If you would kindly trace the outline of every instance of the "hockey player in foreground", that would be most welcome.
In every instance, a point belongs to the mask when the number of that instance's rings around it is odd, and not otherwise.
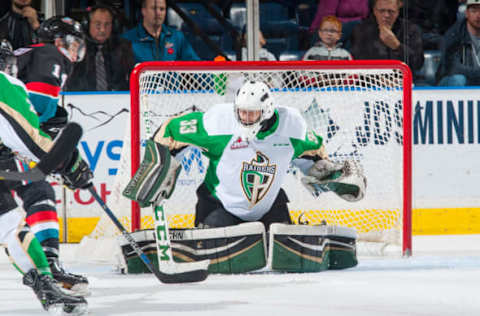
[[[33,289],[44,309],[58,314],[81,315],[86,313],[87,305],[86,300],[82,297],[72,296],[63,292],[52,277],[52,273],[41,245],[24,221],[23,211],[17,204],[9,189],[17,187],[18,182],[0,180],[0,243],[6,247],[7,253],[12,260],[16,269],[23,274],[23,283]],[[24,85],[21,81],[10,75],[16,73],[16,57],[8,50],[0,49],[0,142],[2,147],[6,147],[19,156],[27,160],[40,161],[51,149],[54,143],[49,136],[40,130],[37,114],[33,111]],[[84,188],[88,186],[93,176],[89,168],[76,151],[65,153],[63,161],[59,161],[54,171],[62,176],[66,184],[72,188]],[[11,170],[12,157],[8,155],[1,165],[2,170]]]
[[[53,139],[67,123],[67,112],[58,105],[59,94],[73,67],[74,63],[82,60],[85,53],[84,37],[80,23],[68,17],[56,16],[43,21],[37,31],[41,43],[15,50],[18,59],[19,77],[26,85],[30,100],[35,110],[38,115],[41,129]],[[59,261],[59,227],[55,200],[56,202],[55,192],[48,181],[42,180],[22,185],[17,185],[17,192],[22,199],[27,213],[26,220],[40,242],[44,250],[55,280],[63,285],[63,287],[82,295],[89,294],[87,277],[67,272]]]
[[[363,198],[366,186],[366,180],[358,163],[349,160],[339,164],[329,161],[323,145],[323,138],[307,128],[305,121],[297,109],[274,106],[274,100],[267,85],[257,81],[247,81],[237,92],[233,104],[220,104],[214,106],[204,113],[194,112],[170,119],[161,126],[147,143],[144,159],[137,173],[124,191],[125,195],[140,202],[144,207],[171,195],[181,166],[175,159],[169,159],[189,145],[198,146],[209,160],[209,166],[204,180],[197,190],[198,201],[196,205],[195,228],[210,228],[176,232],[172,235],[175,242],[172,246],[177,259],[189,261],[205,259],[202,253],[213,252],[212,258],[218,263],[216,272],[227,273],[244,272],[262,267],[262,263],[248,267],[240,267],[253,261],[252,257],[245,260],[240,257],[255,248],[258,240],[251,236],[270,233],[270,254],[274,244],[281,244],[289,255],[302,257],[298,264],[289,267],[288,259],[272,263],[284,271],[307,272],[325,268],[326,253],[335,243],[335,249],[342,249],[330,263],[330,268],[342,268],[356,265],[355,243],[356,233],[350,229],[344,228],[293,225],[287,205],[287,195],[281,187],[291,162],[295,163],[305,175],[301,182],[317,197],[321,192],[332,191],[345,200],[353,202]],[[303,237],[291,245],[271,235],[312,236],[317,241],[329,238],[334,241],[309,246]],[[250,244],[238,245],[244,242],[237,238],[248,235],[254,239]],[[230,244],[228,238],[233,238],[237,245]],[[257,222],[255,226],[241,223]],[[207,240],[217,240],[209,246]],[[229,227],[225,229],[211,229],[219,227]],[[220,267],[222,261],[229,263]],[[303,259],[313,264],[308,266]],[[234,263],[237,255],[239,264]],[[338,242],[334,239],[350,242]]]

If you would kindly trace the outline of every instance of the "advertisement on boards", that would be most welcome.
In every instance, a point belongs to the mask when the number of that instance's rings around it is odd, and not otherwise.
[[[480,90],[476,89],[418,89],[413,91],[412,114],[413,167],[413,233],[480,233],[480,224],[472,220],[480,211],[480,192],[476,189],[480,173],[480,165],[478,161],[480,154]],[[128,93],[91,94],[74,93],[64,95],[63,103],[69,113],[71,121],[79,122],[85,130],[78,149],[95,174],[94,184],[97,191],[107,203],[112,197],[112,187],[117,173],[126,129],[129,123],[130,97]],[[103,212],[87,191],[74,191],[66,190],[65,207],[72,241],[78,241],[79,237],[90,232]],[[59,193],[59,204],[63,197]]]
[[[108,94],[69,94],[64,96],[63,103],[69,114],[69,120],[80,123],[83,129],[83,135],[78,146],[79,151],[83,158],[87,162],[94,174],[93,184],[102,199],[108,203],[111,193],[111,186],[116,175],[123,143],[124,136],[129,119],[130,96],[126,93],[122,94],[116,93]],[[70,226],[69,230],[79,226],[86,226],[77,229],[91,229],[95,224],[98,217],[102,215],[103,211],[87,190],[65,190],[65,205]],[[83,218],[75,222],[75,218]]]

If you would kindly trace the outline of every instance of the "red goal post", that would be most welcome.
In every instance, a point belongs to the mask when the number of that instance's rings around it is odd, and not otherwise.
[[[355,159],[366,159],[362,163],[368,165],[370,158],[379,159],[371,164],[378,167],[378,173],[388,173],[390,168],[396,170],[391,173],[392,183],[384,184],[391,187],[391,194],[400,196],[393,207],[387,206],[381,217],[389,217],[392,209],[399,214],[393,218],[401,218],[401,224],[395,223],[400,231],[401,254],[410,256],[412,248],[411,229],[412,194],[412,147],[411,102],[412,75],[408,66],[401,62],[392,60],[354,60],[348,61],[229,62],[147,62],[137,65],[131,75],[130,81],[131,103],[131,175],[133,176],[140,163],[141,153],[141,142],[145,132],[141,131],[143,115],[148,111],[142,108],[142,102],[158,102],[154,111],[164,111],[159,108],[175,107],[172,100],[183,106],[190,106],[189,102],[195,103],[206,94],[209,100],[227,93],[229,83],[242,78],[265,78],[269,81],[276,100],[288,100],[292,103],[297,99],[305,98],[310,110],[313,102],[323,116],[321,120],[328,121],[335,111],[346,103],[352,101],[364,110],[352,114],[346,113],[342,115],[356,124],[350,127],[352,135],[346,135],[345,142],[335,143],[336,147],[351,146],[356,147],[347,154],[354,153]],[[393,154],[384,159],[382,153],[357,153],[370,145],[357,134],[363,134],[370,139],[377,136],[373,141],[376,147],[385,146],[382,150]],[[139,206],[133,202],[131,206],[131,230],[135,231],[141,228],[141,216]],[[344,99],[338,101],[340,105],[332,109],[323,109],[323,97],[332,93]],[[386,143],[387,135],[394,135],[399,143],[392,150]],[[359,127],[358,122],[370,120],[378,118],[371,126]],[[361,211],[367,214],[378,210],[375,203]],[[328,138],[334,129],[329,126],[321,129],[328,135],[319,134]],[[176,113],[181,113],[182,109],[166,110],[166,116]],[[344,217],[349,211],[340,206],[336,212],[344,212],[340,216]],[[376,188],[367,174],[369,185],[367,191]],[[344,123],[340,114],[333,123],[339,125],[338,120]],[[397,160],[398,154],[402,155],[401,163],[389,160]],[[367,215],[366,219],[358,220],[367,223],[372,219]],[[346,129],[340,124],[336,131]],[[376,172],[372,172],[373,178],[377,177]],[[206,111],[202,104],[199,108]],[[345,126],[351,124],[346,120]],[[372,109],[367,108],[372,103]],[[379,230],[389,230],[383,227]],[[372,99],[368,100],[370,94]]]

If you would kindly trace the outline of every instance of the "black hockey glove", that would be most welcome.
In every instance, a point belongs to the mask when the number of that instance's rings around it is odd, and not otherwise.
[[[78,189],[85,189],[91,185],[90,181],[93,177],[93,174],[86,162],[82,159],[77,150],[75,150],[72,154],[70,159],[67,163],[65,167],[60,170],[65,185],[69,188],[73,190]]]
[[[50,139],[54,139],[58,134],[66,125],[68,122],[68,114],[66,110],[62,107],[58,106],[56,112],[55,116],[44,122],[40,124],[40,128],[52,138]]]

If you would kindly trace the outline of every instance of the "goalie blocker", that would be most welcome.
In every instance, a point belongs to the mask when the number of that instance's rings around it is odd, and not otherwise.
[[[179,174],[181,170],[181,166],[176,160],[172,158],[168,148],[150,139],[146,141],[144,157],[137,171],[124,190],[123,195],[128,198],[138,202],[141,207],[146,207],[151,205],[156,202],[158,203],[163,199],[168,199],[172,194]]]
[[[329,269],[342,269],[357,266],[356,247],[356,231],[351,228],[324,225],[316,226],[277,224],[271,224],[269,236],[266,236],[263,223],[253,222],[226,227],[199,229],[170,229],[170,237],[174,259],[178,262],[194,262],[210,259],[209,273],[233,274],[254,271],[267,266],[274,271],[291,272],[317,272]],[[153,229],[131,233],[156,265],[156,247]],[[127,243],[121,244],[123,256],[126,260],[128,273],[139,273],[150,272],[145,269]],[[267,248],[267,238],[271,246]]]

